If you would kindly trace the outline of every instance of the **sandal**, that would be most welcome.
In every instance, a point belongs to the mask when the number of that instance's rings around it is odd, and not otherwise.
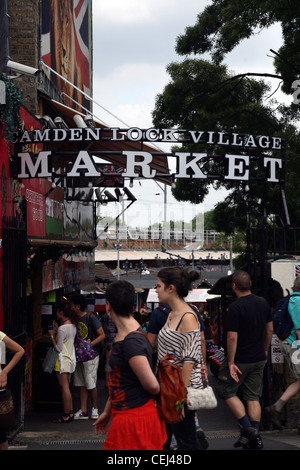
[[[58,419],[51,421],[54,423],[70,423],[73,419],[73,415],[71,418],[70,413],[63,413]]]

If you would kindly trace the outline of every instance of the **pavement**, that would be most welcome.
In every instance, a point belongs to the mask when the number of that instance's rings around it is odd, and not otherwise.
[[[90,419],[84,420],[75,420],[67,424],[58,424],[51,422],[61,414],[61,405],[56,405],[35,411],[25,415],[24,427],[9,443],[9,451],[45,450],[49,451],[64,450],[74,451],[79,450],[102,450],[105,436],[96,436],[93,426],[94,421]],[[217,408],[213,410],[203,410],[198,413],[199,424],[205,433],[209,444],[207,451],[219,451],[248,452],[240,448],[236,450],[233,446],[239,435],[237,423],[224,402],[219,399]],[[274,430],[261,431],[264,448],[258,452],[268,451],[288,451],[300,449],[300,436],[295,429],[287,429],[282,431]],[[103,410],[109,392],[105,386],[104,377],[99,377],[98,384],[99,410]],[[79,398],[78,389],[72,387],[75,412],[79,407]],[[214,387],[216,380],[212,374],[209,382]]]

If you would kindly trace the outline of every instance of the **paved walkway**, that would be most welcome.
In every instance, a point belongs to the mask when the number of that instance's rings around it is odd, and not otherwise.
[[[25,416],[25,421],[24,430],[20,431],[10,443],[9,450],[101,450],[106,436],[96,436],[94,431],[93,424],[95,422],[90,419],[86,420],[75,420],[68,424],[56,424],[51,421],[60,415],[60,406],[58,409],[34,412]],[[237,452],[242,449],[234,449],[233,444],[239,435],[238,427],[236,422],[223,401],[219,401],[218,406],[215,410],[202,411],[198,413],[198,417],[200,425],[205,432],[209,442],[209,446],[208,451],[215,450],[230,450]],[[264,445],[264,450],[300,450],[300,435],[298,435],[296,428],[282,431],[264,431],[261,433]],[[100,379],[98,383],[99,409],[102,410],[107,398],[107,389],[105,388],[103,379]],[[79,403],[77,389],[73,389],[74,397],[74,409],[77,410]]]

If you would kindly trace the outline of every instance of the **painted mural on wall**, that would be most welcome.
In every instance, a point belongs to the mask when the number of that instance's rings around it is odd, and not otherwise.
[[[43,62],[52,69],[56,71],[59,76],[48,70],[49,78],[56,88],[59,93],[65,93],[65,98],[67,104],[82,112],[81,106],[76,106],[75,102],[70,101],[69,97],[90,110],[91,101],[86,99],[83,94],[77,91],[71,84],[74,85],[85,93],[91,95],[91,0],[42,0],[42,38],[41,45],[42,49],[41,54]],[[60,76],[66,79],[64,81]]]

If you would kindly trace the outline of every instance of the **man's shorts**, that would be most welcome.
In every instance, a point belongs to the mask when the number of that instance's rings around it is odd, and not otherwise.
[[[74,374],[73,380],[74,386],[84,387],[88,390],[91,390],[97,387],[97,379],[99,360],[99,356],[97,356],[92,360],[76,364],[76,368]]]
[[[230,375],[227,361],[224,361],[220,368],[218,376],[218,382],[216,390],[220,398],[226,400],[238,395],[239,398],[245,401],[259,401],[262,394],[263,386],[263,374],[266,361],[262,361],[253,363],[235,363],[242,373],[243,374],[238,374],[239,382],[236,382]]]
[[[282,341],[281,344],[281,351],[285,358],[292,372],[296,379],[300,379],[300,350],[296,350],[298,349],[292,347],[287,341]]]

